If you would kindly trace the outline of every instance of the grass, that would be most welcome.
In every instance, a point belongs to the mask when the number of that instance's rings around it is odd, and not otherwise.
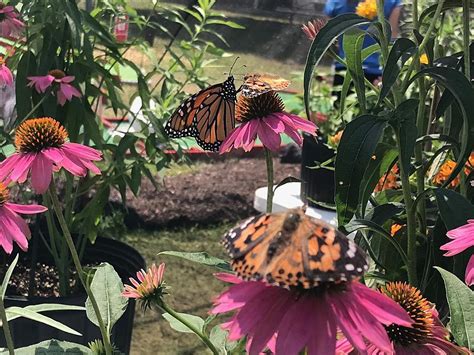
[[[165,262],[166,266],[165,278],[170,290],[166,300],[175,310],[200,316],[206,318],[211,305],[211,301],[225,286],[211,275],[216,270],[174,257],[156,255],[160,252],[169,250],[194,252],[205,251],[214,256],[225,257],[224,251],[219,242],[221,237],[232,225],[226,224],[205,227],[197,227],[154,231],[137,231],[129,232],[125,241],[136,248],[145,257],[147,264]],[[205,348],[193,334],[179,333],[171,329],[167,322],[155,311],[149,310],[145,313],[137,306],[132,343],[132,355],[145,354],[201,354],[206,353]]]

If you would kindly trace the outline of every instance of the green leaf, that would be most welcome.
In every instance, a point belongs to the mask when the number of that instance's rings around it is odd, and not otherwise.
[[[19,258],[19,254],[17,254],[15,258],[8,268],[7,272],[6,272],[1,284],[0,291],[0,295],[1,299],[4,299],[8,285],[9,282],[15,267],[17,263]]]
[[[91,284],[91,289],[97,302],[101,317],[109,331],[111,330],[113,326],[120,318],[127,308],[128,299],[122,296],[123,284],[118,274],[110,264],[106,263],[103,263],[99,266],[98,266]],[[91,302],[89,298],[86,301],[86,312],[87,316],[91,322],[98,326],[98,321]]]
[[[41,323],[45,324],[62,331],[74,335],[81,336],[81,334],[73,329],[51,318],[31,310],[26,307],[25,308],[17,307],[8,307],[6,310],[7,318],[8,320],[20,317],[26,318]]]
[[[185,325],[179,321],[170,314],[168,313],[164,313],[163,316],[168,322],[171,328],[179,332],[188,333],[195,333]],[[198,329],[199,331],[203,330],[204,323],[205,323],[203,319],[197,316],[184,313],[177,313],[178,315],[191,325]]]
[[[32,91],[27,85],[28,82],[27,77],[31,75],[36,75],[34,71],[36,67],[36,58],[32,52],[28,51],[23,54],[18,64],[17,69],[17,75],[15,80],[16,102],[16,108],[17,112],[18,120],[23,119],[29,113],[32,108],[31,97]]]
[[[404,64],[413,54],[416,50],[416,44],[412,41],[406,38],[400,38],[395,41],[388,56],[386,65],[383,72],[382,79],[382,87],[380,93],[378,104],[379,106],[382,101],[389,93],[393,85],[396,81],[401,70]],[[400,66],[399,63],[400,59],[401,61]]]
[[[455,191],[449,189],[439,188],[434,190],[435,197],[438,205],[439,213],[448,230],[456,228],[466,224],[468,219],[474,219],[474,206],[463,196]]]
[[[212,343],[222,354],[226,354],[226,345],[225,347],[227,340],[228,332],[222,329],[222,327],[219,323],[218,325],[214,326],[211,330],[209,338]]]
[[[85,311],[85,307],[81,306],[69,305],[50,303],[44,303],[46,304],[30,305],[23,308],[29,311],[39,313],[39,312],[58,311]],[[12,316],[8,316],[8,321],[11,321],[22,316],[18,315],[10,315]]]
[[[91,353],[90,349],[82,345],[64,341],[59,341],[54,339],[52,340],[48,340],[26,347],[15,349],[15,354],[20,355],[58,355],[62,354],[75,355],[90,355]],[[8,354],[8,351],[4,351],[0,354]]]
[[[364,73],[362,67],[362,48],[366,33],[364,31],[357,28],[351,28],[344,34],[343,45],[346,58],[347,69],[351,74],[359,103],[363,112],[367,111],[366,110],[365,81]]]
[[[231,269],[228,262],[222,259],[215,257],[211,256],[206,252],[187,252],[167,251],[164,251],[157,254],[160,255],[165,255],[178,257],[187,260],[201,264],[214,267],[221,270],[226,271],[230,271]]]
[[[452,93],[458,103],[463,115],[463,127],[461,135],[461,149],[457,161],[457,165],[453,170],[449,178],[444,182],[443,186],[448,186],[450,182],[454,180],[459,173],[463,168],[466,161],[471,153],[474,149],[474,115],[471,114],[474,112],[474,90],[470,83],[462,73],[449,67],[431,67],[417,73],[411,80],[415,80],[420,76],[429,76],[433,78]]]
[[[390,169],[398,155],[398,150],[389,144],[383,143],[377,144],[374,154],[374,158],[370,160],[369,164],[367,168],[361,185],[363,187],[360,191],[360,200],[361,216],[364,216],[368,201],[375,188],[380,180]]]
[[[419,101],[414,99],[410,99],[401,103],[392,113],[392,122],[399,134],[400,140],[401,156],[398,157],[403,167],[408,171],[414,151],[415,146],[418,135],[418,130],[416,124],[417,109],[418,107]]]
[[[440,273],[444,281],[451,319],[449,324],[454,338],[459,345],[469,348],[470,350],[474,350],[474,292],[458,278],[449,272],[439,267],[435,267]]]
[[[365,173],[374,153],[375,149],[386,126],[387,122],[372,115],[363,115],[350,122],[345,129],[338,147],[338,153],[336,157],[335,168],[336,192],[336,201],[339,225],[342,226],[350,220],[356,211],[359,201],[361,186]]]
[[[427,19],[431,20],[433,15],[435,12],[438,5],[437,2],[433,5],[428,7],[421,13],[420,17],[419,22],[422,23]],[[440,11],[444,12],[451,9],[457,8],[461,8],[463,5],[462,1],[456,0],[445,0],[445,1],[442,6],[442,10]],[[474,10],[474,2],[470,1],[470,8]]]
[[[319,32],[313,41],[307,57],[304,74],[304,99],[307,116],[310,117],[310,108],[309,106],[310,90],[313,73],[316,65],[318,64],[325,53],[336,39],[339,36],[349,29],[364,24],[370,24],[369,20],[354,14],[343,14],[328,21],[328,22]]]

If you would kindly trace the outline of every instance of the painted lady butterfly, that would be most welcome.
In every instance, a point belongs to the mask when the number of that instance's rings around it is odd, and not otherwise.
[[[252,98],[261,95],[270,91],[278,91],[286,89],[289,85],[290,81],[271,74],[263,74],[255,73],[253,74],[248,74],[244,76],[244,82],[241,87],[241,91],[243,96],[248,98]]]
[[[224,236],[223,243],[232,260],[231,264],[234,271],[242,278],[246,280],[263,280],[271,284],[287,288],[294,287],[311,288],[321,283],[337,283],[351,280],[362,276],[368,267],[367,258],[363,250],[332,226],[323,221],[307,216],[303,209],[293,209],[282,213],[264,214],[251,218],[239,226],[233,229]]]

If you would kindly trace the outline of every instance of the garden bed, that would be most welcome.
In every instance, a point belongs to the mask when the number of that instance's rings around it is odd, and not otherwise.
[[[226,221],[237,221],[256,213],[253,206],[254,191],[258,188],[266,185],[265,163],[263,159],[233,159],[217,162],[197,163],[189,171],[177,174],[165,176],[158,190],[148,181],[143,181],[138,199],[131,192],[127,192],[127,200],[128,214],[125,222],[130,229],[138,227],[150,229],[160,227],[172,227],[197,224],[210,224]],[[300,164],[281,164],[278,159],[274,160],[276,174],[275,179],[277,183],[289,176],[299,177]],[[118,202],[120,198],[118,192],[112,195],[112,201]]]

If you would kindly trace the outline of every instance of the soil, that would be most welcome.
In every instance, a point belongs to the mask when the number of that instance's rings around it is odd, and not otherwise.
[[[37,262],[34,275],[34,286],[32,294],[29,293],[29,284],[31,267],[19,263],[16,267],[14,272],[10,280],[7,293],[8,295],[25,296],[60,297],[59,288],[59,276],[56,267]],[[70,289],[73,290],[76,286],[75,270],[70,270]]]
[[[253,207],[254,191],[258,188],[266,185],[266,171],[264,159],[233,159],[209,163],[199,163],[194,171],[177,175],[165,177],[163,183],[157,191],[149,181],[142,181],[142,187],[138,198],[134,197],[132,193],[127,193],[127,206],[129,212],[126,219],[126,223],[129,228],[138,227],[143,228],[172,227],[200,224],[200,225],[226,221],[237,221],[257,213]],[[274,159],[275,184],[289,176],[300,177],[300,164],[281,164],[278,159]],[[120,201],[119,193],[114,193],[111,199],[116,202]]]

